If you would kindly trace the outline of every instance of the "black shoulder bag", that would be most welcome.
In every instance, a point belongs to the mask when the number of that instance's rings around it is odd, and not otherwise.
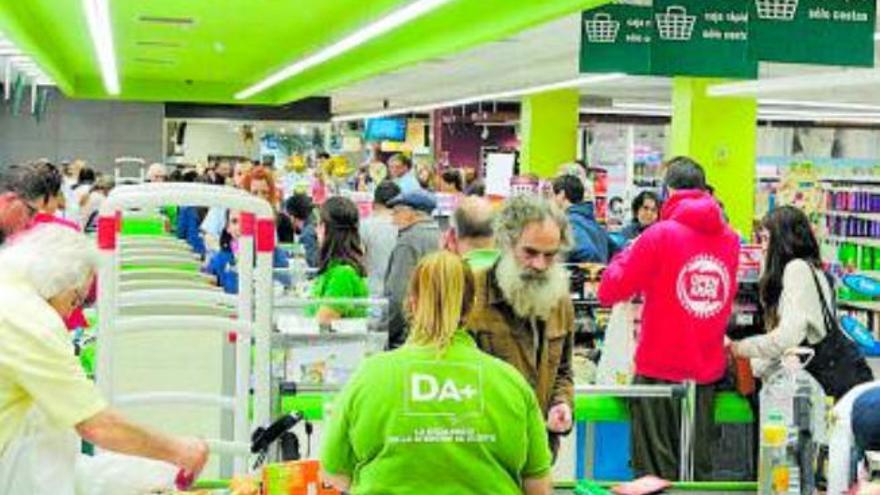
[[[855,386],[873,380],[873,374],[864,357],[853,340],[847,337],[840,328],[832,310],[827,303],[820,283],[815,271],[810,267],[822,308],[826,331],[826,336],[819,343],[812,345],[805,341],[804,346],[813,349],[815,353],[814,357],[808,364],[806,369],[822,386],[828,396],[833,397],[835,401],[839,399]],[[829,284],[833,291],[834,286],[829,277]]]

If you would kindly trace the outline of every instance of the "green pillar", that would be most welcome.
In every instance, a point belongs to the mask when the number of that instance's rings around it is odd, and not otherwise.
[[[708,182],[715,188],[716,197],[723,203],[732,227],[741,234],[751,236],[754,213],[756,164],[757,119],[757,102],[756,98],[728,97],[707,97],[707,87],[723,81],[700,78],[675,77],[673,84],[673,108],[670,158],[683,155],[693,158],[705,168]]]
[[[579,120],[579,91],[575,89],[566,89],[527,96],[522,98],[521,117],[521,141],[520,174],[532,173],[542,178],[550,178],[554,176],[561,165],[572,162],[576,159],[577,147],[577,132]]]

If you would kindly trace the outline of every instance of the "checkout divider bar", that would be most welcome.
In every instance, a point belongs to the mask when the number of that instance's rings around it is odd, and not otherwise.
[[[694,480],[694,459],[693,455],[695,423],[696,393],[696,382],[689,381],[681,384],[667,385],[583,385],[575,387],[575,395],[597,395],[620,398],[671,399],[681,401],[680,444],[679,458],[680,462],[679,481],[690,482]],[[327,384],[316,385],[308,384],[298,384],[292,385],[288,383],[280,385],[287,388],[286,392],[303,393],[335,393],[341,390],[343,386],[335,384],[331,385]],[[583,458],[577,461],[583,462]]]

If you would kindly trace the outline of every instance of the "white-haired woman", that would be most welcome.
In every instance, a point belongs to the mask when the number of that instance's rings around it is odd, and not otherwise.
[[[194,476],[198,475],[207,460],[208,450],[206,444],[200,440],[167,436],[133,424],[109,407],[93,384],[85,376],[74,354],[62,318],[80,305],[88,292],[96,266],[96,252],[90,241],[80,233],[58,225],[43,225],[8,240],[0,252],[0,441],[0,492],[14,494],[32,494],[73,495],[73,483],[79,448],[78,436],[107,451],[166,462]]]

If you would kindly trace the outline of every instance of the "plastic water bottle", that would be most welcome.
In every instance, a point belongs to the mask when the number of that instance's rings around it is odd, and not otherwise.
[[[761,434],[758,481],[760,495],[780,495],[789,493],[790,477],[790,469],[788,463],[787,447],[788,441],[788,429],[783,415],[777,411],[772,411],[767,420],[761,427]]]

